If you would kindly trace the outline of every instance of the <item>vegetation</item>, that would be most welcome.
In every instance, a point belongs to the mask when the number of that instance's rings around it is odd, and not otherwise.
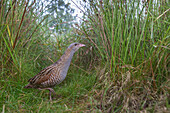
[[[80,4],[71,1],[80,9],[83,15],[81,24],[76,24],[74,28],[69,31],[61,30],[56,33],[48,27],[55,22],[51,20],[51,14],[45,14],[43,8],[40,8],[36,1],[31,2],[23,0],[0,0],[0,55],[0,111],[5,112],[148,112],[159,112],[168,111],[170,106],[169,93],[170,82],[169,81],[169,45],[170,29],[169,24],[170,6],[169,1],[155,0],[142,1],[134,0],[133,1],[127,0],[122,1],[118,0],[94,0],[84,1]],[[42,91],[38,92],[35,88],[29,90],[22,88],[27,84],[27,80],[38,73],[42,69],[58,60],[68,45],[73,42],[81,42],[88,45],[75,54],[68,74],[64,82],[54,88],[57,94],[57,99],[50,102],[48,97],[48,91]],[[58,25],[63,23],[56,23]]]

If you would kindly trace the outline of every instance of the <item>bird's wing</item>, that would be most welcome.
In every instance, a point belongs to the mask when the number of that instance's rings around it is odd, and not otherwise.
[[[39,85],[44,82],[48,80],[53,72],[53,70],[56,66],[53,64],[45,68],[32,78],[27,81],[34,85]]]

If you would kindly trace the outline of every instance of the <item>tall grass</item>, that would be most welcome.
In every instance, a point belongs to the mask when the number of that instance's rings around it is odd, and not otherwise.
[[[77,25],[77,33],[82,33],[98,53],[104,64],[103,71],[101,68],[97,69],[99,72],[99,82],[101,78],[101,80],[106,81],[103,83],[105,88],[103,94],[106,101],[99,108],[103,110],[109,110],[113,111],[116,109],[119,111],[125,111],[128,109],[140,108],[142,106],[142,99],[138,102],[132,99],[134,95],[137,100],[141,98],[137,96],[140,91],[142,95],[146,96],[145,91],[153,92],[156,94],[167,94],[167,86],[163,86],[169,81],[168,71],[169,45],[169,29],[170,31],[169,22],[169,1],[153,0],[145,1],[131,0],[133,1],[125,0],[91,0],[87,1],[84,1],[81,6],[76,5],[85,15],[83,19],[84,20],[81,25]],[[115,103],[108,103],[108,99]],[[122,86],[122,89],[114,88]],[[120,102],[124,105],[120,108]],[[144,87],[149,87],[149,91]],[[120,97],[115,97],[115,95],[120,95]],[[116,101],[115,98],[120,98]],[[132,103],[135,101],[137,104]],[[122,98],[121,95],[125,95]],[[148,97],[146,100],[149,101]]]
[[[46,17],[43,17],[45,18],[41,20],[39,19],[41,15],[40,14],[37,16],[31,14],[33,13],[35,14],[33,9],[35,6],[35,1],[31,2],[27,1],[17,0],[11,1],[13,0],[3,0],[1,1],[0,14],[0,23],[1,23],[0,27],[1,31],[0,33],[0,37],[3,37],[0,39],[1,47],[1,64],[2,74],[5,75],[7,74],[4,69],[8,69],[10,67],[14,65],[14,68],[21,72],[21,67],[22,62],[24,59],[24,53],[20,53],[21,50],[27,50],[24,52],[28,52],[29,49],[34,40],[34,36],[35,38],[40,32],[36,30],[41,28],[40,22],[41,23],[42,23]],[[11,73],[14,70],[10,70]]]
[[[169,104],[168,94],[169,86],[169,66],[169,29],[169,2],[160,0],[136,1],[138,0],[84,0],[82,4],[78,4],[72,1],[84,14],[81,24],[76,24],[75,33],[71,32],[59,35],[51,32],[48,27],[49,23],[48,16],[44,16],[43,8],[36,4],[36,1],[14,0],[0,0],[0,79],[0,111],[5,112],[85,112],[146,112],[167,111]],[[36,74],[42,69],[51,64],[59,58],[65,49],[71,42],[79,42],[86,43],[86,48],[83,48],[84,51],[79,52],[75,55],[66,80],[60,85],[55,87],[55,91],[57,92],[57,99],[49,102],[45,91],[38,93],[34,90],[27,90],[23,88],[29,78]],[[79,66],[75,65],[74,63],[81,65]]]

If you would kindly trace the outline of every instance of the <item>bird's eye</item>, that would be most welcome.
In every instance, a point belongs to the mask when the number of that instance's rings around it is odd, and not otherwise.
[[[78,44],[75,44],[76,47]]]

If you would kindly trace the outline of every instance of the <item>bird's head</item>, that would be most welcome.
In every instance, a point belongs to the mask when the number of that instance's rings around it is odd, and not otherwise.
[[[66,63],[70,63],[70,62],[72,58],[72,57],[77,50],[81,47],[86,46],[84,44],[78,43],[74,43],[70,44],[70,46],[66,49],[65,53],[61,56],[62,61],[70,61],[68,62]]]
[[[70,44],[70,46],[68,48],[69,51],[74,53],[75,52],[81,47],[86,46],[84,44],[78,43],[74,43]]]

